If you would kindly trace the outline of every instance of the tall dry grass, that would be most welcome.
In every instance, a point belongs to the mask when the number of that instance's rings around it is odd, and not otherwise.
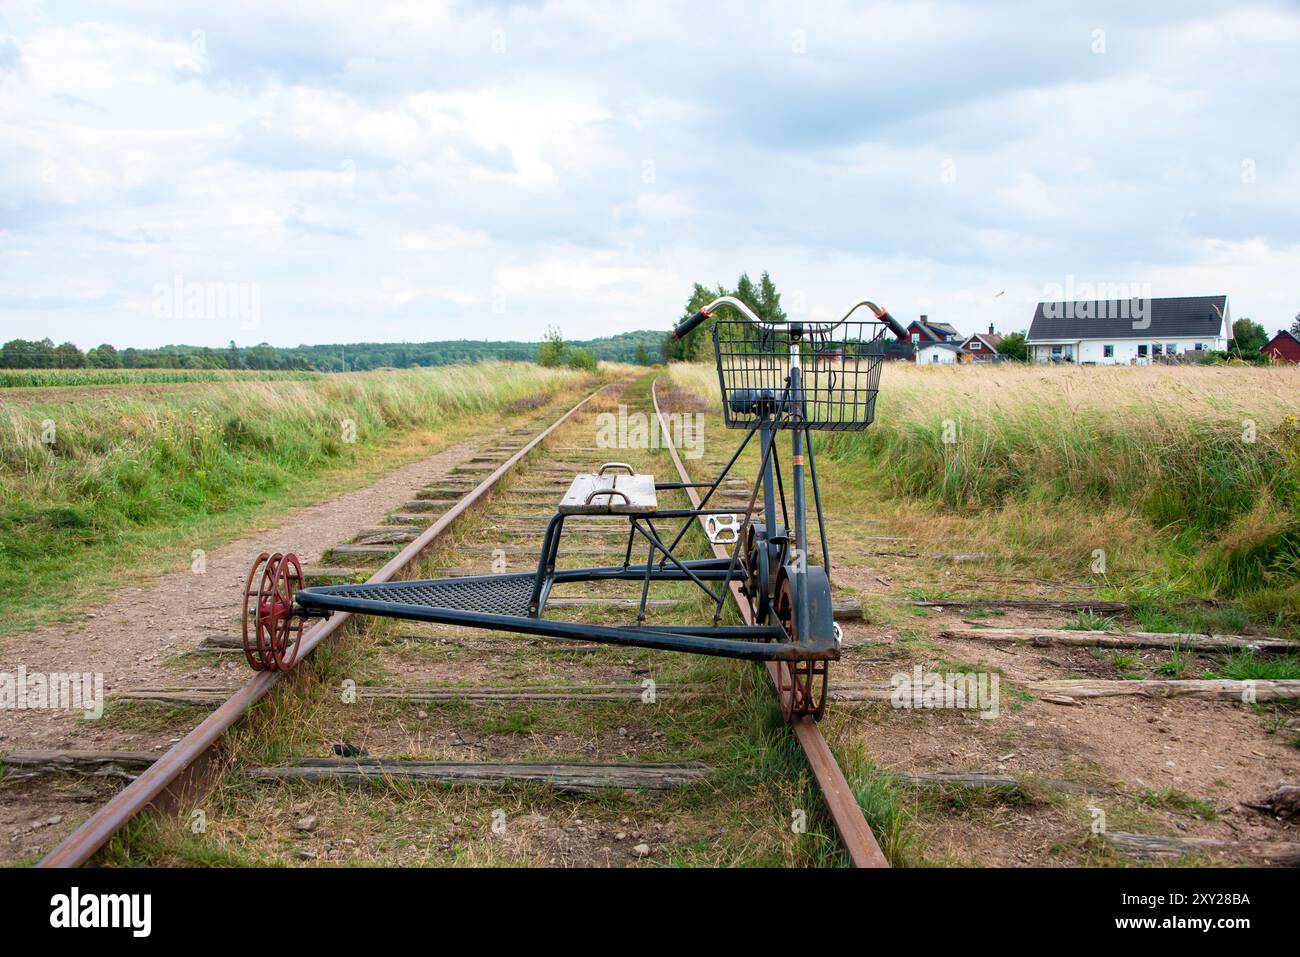
[[[1151,535],[1159,535],[1196,575],[1192,587],[1234,594],[1280,588],[1283,602],[1300,597],[1293,586],[1300,576],[1300,368],[1193,366],[1050,368],[1017,365],[930,367],[891,362],[883,370],[876,422],[863,432],[819,435],[819,453],[840,467],[837,474],[867,490],[964,514],[982,512],[1021,525],[1028,514],[1094,525],[1093,518],[1123,515]],[[680,387],[717,397],[716,373],[710,366],[674,366],[669,374]]]

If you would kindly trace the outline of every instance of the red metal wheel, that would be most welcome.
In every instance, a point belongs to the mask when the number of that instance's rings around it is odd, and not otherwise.
[[[253,670],[267,670],[268,660],[263,657],[260,646],[261,624],[261,582],[265,577],[266,567],[271,556],[266,552],[262,552],[252,565],[245,585],[242,626],[242,643],[247,662]],[[259,580],[259,587],[254,589],[254,579]]]
[[[824,714],[829,678],[828,671],[829,663],[823,660],[775,661],[776,686],[783,714],[787,720],[808,715],[819,721]],[[792,642],[797,641],[794,610],[795,606],[793,590],[789,577],[782,572],[779,580],[773,610],[775,616]]]
[[[256,652],[261,665],[260,670],[271,670],[276,667],[272,652],[276,621],[275,584],[278,567],[283,557],[282,553],[276,553],[271,555],[263,565],[256,596]]]
[[[288,671],[296,661],[304,625],[302,618],[295,611],[294,596],[302,587],[302,568],[295,554],[289,553],[282,556],[276,565],[272,590],[271,620],[269,624],[270,650],[275,667],[282,671]]]
[[[250,667],[256,670],[288,670],[296,661],[303,630],[303,621],[296,611],[294,599],[303,582],[301,564],[295,555],[263,552],[253,564],[245,586],[242,631],[243,650]]]

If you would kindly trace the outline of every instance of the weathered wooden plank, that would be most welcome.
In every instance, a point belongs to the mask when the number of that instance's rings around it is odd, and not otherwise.
[[[844,598],[840,599],[833,599],[832,604],[833,618],[838,621],[854,621],[863,619],[863,612],[860,600],[853,598]]]
[[[414,499],[402,503],[401,507],[405,512],[412,513],[430,513],[441,512],[454,501],[450,499],[446,501],[441,501],[430,499]]]
[[[697,763],[667,764],[566,764],[520,763],[429,762],[370,759],[359,761],[340,759],[315,759],[287,767],[252,768],[247,773],[252,779],[262,781],[307,780],[311,781],[348,780],[381,782],[394,781],[418,781],[432,784],[495,787],[514,785],[549,785],[561,791],[590,792],[611,788],[664,791],[701,783],[714,773],[709,766]]]
[[[12,751],[2,758],[6,768],[5,780],[13,781],[58,774],[81,774],[132,780],[155,761],[158,755],[145,752],[136,752],[67,750],[63,751],[45,750]]]
[[[331,554],[342,556],[365,557],[379,558],[392,556],[400,550],[395,546],[375,544],[341,544],[332,547],[327,551]]]
[[[1099,835],[1106,843],[1120,853],[1138,860],[1150,862],[1176,859],[1187,855],[1226,854],[1266,864],[1292,865],[1300,864],[1300,843],[1284,842],[1234,842],[1209,838],[1175,837],[1108,831]]]
[[[561,562],[566,556],[579,555],[616,555],[622,557],[625,553],[625,547],[612,545],[597,545],[575,541],[562,543],[560,551]],[[456,545],[454,551],[458,554],[484,554],[491,555],[503,549],[503,545]],[[505,550],[521,554],[525,553],[519,543],[513,543]]]
[[[1065,679],[1028,682],[1022,686],[1035,695],[1084,700],[1092,698],[1119,696],[1137,696],[1157,698],[1189,697],[1193,698],[1250,703],[1300,697],[1300,680],[1160,679],[1122,680]]]
[[[946,629],[938,633],[940,638],[1029,644],[1037,646],[1070,646],[1116,648],[1139,648],[1219,651],[1245,649],[1259,651],[1300,651],[1300,643],[1268,637],[1187,633],[1114,632],[1024,627],[1020,628],[966,628]]]
[[[564,528],[564,538],[561,543],[561,552],[571,540],[571,536],[580,535],[627,540],[630,531],[627,523],[620,524],[610,521],[602,523],[588,522],[572,524],[566,520]],[[536,535],[539,543],[545,531],[545,521],[540,520],[535,522],[490,521],[485,527],[496,531],[513,535]],[[646,548],[645,540],[638,536],[634,551],[644,552]]]
[[[1097,612],[1123,612],[1132,608],[1132,603],[1125,601],[1104,601],[1092,599],[973,599],[916,600],[904,602],[910,605],[931,608],[958,608],[973,607],[1006,608],[1030,610],[1074,611],[1091,610]]]
[[[521,686],[389,687],[358,686],[355,690],[358,701],[388,701],[418,703],[431,703],[457,701],[492,702],[548,701],[576,702],[633,702],[643,700],[648,690],[639,683],[548,686]],[[145,687],[124,690],[113,695],[114,701],[206,706],[219,704],[232,694],[233,689],[220,687]],[[704,685],[656,684],[653,691],[655,700],[695,697],[704,691]]]
[[[920,558],[941,561],[950,561],[959,563],[981,561],[1012,557],[981,552],[952,552],[880,551],[866,550],[855,553],[863,556],[905,558],[913,559]]]
[[[978,789],[1022,790],[1022,782],[1013,775],[976,771],[914,773],[887,771],[899,782],[922,788],[956,787]],[[1098,794],[1113,793],[1112,789],[1062,780],[1036,782],[1039,787],[1070,793]]]
[[[321,566],[304,566],[303,573],[305,580],[319,580],[345,578],[350,579],[360,575],[368,575],[372,573],[372,569],[334,565],[325,565]]]
[[[389,523],[403,525],[413,525],[425,527],[432,523],[433,517],[427,513],[411,512],[397,512],[386,515],[384,520]]]
[[[373,545],[378,544],[404,544],[414,540],[419,535],[419,530],[396,525],[364,528],[353,537],[351,544]]]
[[[1300,697],[1300,680],[1260,680],[1248,681],[1224,679],[1184,680],[1161,679],[1123,680],[1082,679],[1063,679],[1016,683],[1022,688],[1050,703],[1075,704],[1087,699],[1116,696],[1138,696],[1156,698],[1177,698],[1182,697],[1233,702],[1265,701]],[[872,701],[889,700],[894,690],[889,682],[838,684],[832,682],[829,693],[830,699],[841,701]]]

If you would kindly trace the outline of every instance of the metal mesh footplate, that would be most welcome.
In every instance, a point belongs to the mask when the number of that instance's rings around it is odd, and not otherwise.
[[[795,660],[839,657],[835,642],[812,647],[779,640],[785,633],[778,627],[756,637],[752,628],[701,628],[702,635],[668,626],[661,630],[650,627],[625,627],[544,619],[528,615],[536,578],[533,573],[309,588],[297,592],[294,599],[303,609],[367,614],[468,627],[494,629],[522,634],[758,660]]]
[[[411,581],[311,588],[299,593],[299,602],[307,606],[336,607],[329,599],[335,597],[364,602],[371,602],[427,608],[436,608],[498,615],[527,616],[535,578],[532,573],[464,578]],[[313,601],[318,596],[325,600]]]

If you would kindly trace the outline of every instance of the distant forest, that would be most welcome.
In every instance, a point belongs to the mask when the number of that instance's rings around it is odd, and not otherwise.
[[[362,371],[380,368],[426,367],[494,360],[536,361],[540,343],[520,341],[453,340],[418,343],[362,343],[274,347],[264,343],[241,347],[232,342],[225,348],[171,345],[153,349],[121,349],[105,343],[84,353],[72,342],[56,345],[49,339],[35,341],[16,339],[0,345],[0,368],[25,369],[74,368],[143,368]],[[637,331],[583,341],[570,341],[565,344],[570,350],[587,350],[601,360],[647,365],[661,360],[665,335],[663,331]]]

